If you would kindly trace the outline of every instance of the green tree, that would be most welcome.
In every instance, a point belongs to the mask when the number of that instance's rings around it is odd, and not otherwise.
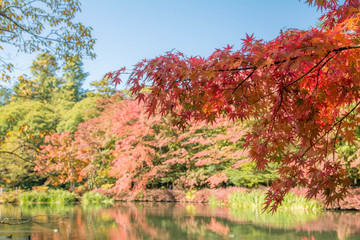
[[[74,21],[77,12],[81,11],[80,0],[7,0],[0,3],[0,20],[1,24],[0,31],[0,54],[5,52],[9,45],[10,46],[20,52],[31,53],[41,51],[50,51],[54,55],[60,57],[81,56],[86,55],[94,58],[93,46],[95,42],[91,35],[91,28]],[[9,80],[8,72],[13,70],[13,65],[0,56],[0,69],[1,79],[5,80]]]
[[[79,102],[84,96],[84,92],[82,89],[82,85],[89,74],[84,72],[83,68],[83,64],[81,60],[77,57],[73,58],[69,58],[65,63],[62,69],[63,71],[63,79],[64,83],[61,90],[63,98],[64,99],[71,102]]]
[[[58,125],[57,126],[57,130],[58,132],[62,132],[66,131],[75,132],[78,125],[80,123],[92,118],[96,117],[98,114],[98,110],[96,110],[97,102],[98,99],[99,101],[99,97],[93,96],[95,97],[89,97],[85,98],[79,102],[74,103],[74,105],[69,109],[63,112],[62,117]]]
[[[42,53],[36,57],[36,60],[32,62],[31,71],[34,78],[32,81],[33,82],[32,87],[33,96],[30,98],[49,102],[53,101],[56,96],[60,91],[61,84],[61,80],[56,76],[56,72],[57,72],[59,68],[55,56],[51,55],[47,53]]]
[[[0,181],[11,187],[17,186],[30,187],[34,184],[39,182],[41,178],[34,175],[34,160],[38,153],[37,149],[43,143],[44,137],[47,133],[55,130],[60,118],[58,114],[54,111],[52,106],[48,103],[32,100],[26,101],[14,101],[0,107],[0,137]]]
[[[54,95],[53,104],[56,105],[55,107],[62,117],[64,115],[64,122],[68,117],[69,112],[75,105],[75,104],[83,99],[85,95],[85,91],[82,89],[82,85],[89,73],[85,73],[83,69],[83,63],[79,58],[75,57],[67,59],[65,63],[62,68],[61,86],[59,92]]]
[[[14,85],[13,89],[15,93],[15,100],[37,100],[50,102],[54,101],[56,97],[60,92],[60,87],[62,83],[61,79],[57,77],[57,72],[59,68],[55,56],[48,53],[39,54],[33,62],[30,68],[32,76],[32,79],[26,79],[21,76],[18,80],[20,80]]]
[[[34,172],[34,162],[35,158],[38,154],[36,148],[34,148],[34,144],[36,144],[34,140],[38,140],[37,136],[33,136],[33,131],[29,128],[22,128],[17,131],[10,132],[0,146],[0,184],[5,185],[8,187],[13,187],[20,186],[23,188],[30,188],[34,185],[42,184],[43,178]]]
[[[0,135],[4,136],[12,131],[17,131],[23,127],[24,125],[28,125],[34,132],[39,133],[43,131],[52,130],[56,130],[56,127],[59,121],[59,116],[54,112],[53,108],[50,104],[32,100],[30,100],[25,102],[17,101],[12,102],[4,106],[0,107],[0,116],[2,116],[0,119]]]
[[[88,95],[90,96],[92,96],[97,95],[95,96],[109,97],[113,95],[116,91],[115,89],[115,85],[113,84],[111,79],[107,77],[105,77],[99,81],[95,81],[90,84],[96,90],[93,92],[89,92]]]

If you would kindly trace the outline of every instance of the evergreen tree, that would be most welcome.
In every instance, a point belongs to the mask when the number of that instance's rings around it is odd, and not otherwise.
[[[56,75],[57,70],[59,69],[58,64],[55,57],[48,53],[43,53],[38,55],[35,61],[32,62],[31,71],[34,78],[32,81],[33,85],[33,99],[50,102],[54,100],[55,95],[59,92],[60,88],[62,82]]]
[[[90,84],[91,86],[95,88],[95,92],[92,92],[88,93],[88,96],[95,96],[93,95],[104,97],[109,97],[113,95],[116,92],[114,84],[112,83],[112,79],[105,77],[99,81],[95,81]]]
[[[83,64],[81,60],[78,58],[72,58],[67,60],[62,69],[63,71],[63,77],[64,83],[62,87],[62,93],[63,99],[73,102],[79,102],[84,96],[84,92],[81,87],[84,82],[86,78],[89,74],[84,72],[83,68]]]

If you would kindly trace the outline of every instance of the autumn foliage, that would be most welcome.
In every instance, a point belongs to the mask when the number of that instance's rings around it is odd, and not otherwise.
[[[77,157],[77,150],[75,146],[76,145],[70,132],[65,132],[61,134],[56,133],[46,137],[45,142],[49,144],[42,146],[42,152],[48,153],[44,156],[41,156],[40,159],[44,159],[46,161],[39,161],[35,169],[35,170],[50,173],[48,181],[56,185],[66,182],[71,182],[72,191],[74,191],[74,185],[75,181],[81,181],[83,168],[87,165],[87,159],[82,159]],[[55,174],[55,177],[52,175]]]
[[[193,124],[182,131],[171,125],[171,119],[159,115],[149,118],[144,105],[133,99],[124,97],[119,93],[109,99],[105,98],[100,101],[97,109],[102,110],[98,117],[91,119],[79,124],[76,132],[55,133],[46,138],[46,144],[41,147],[42,155],[38,158],[36,171],[48,175],[48,183],[56,185],[69,183],[85,185],[89,189],[100,186],[106,183],[113,183],[112,188],[107,192],[116,194],[152,188],[170,187],[184,189],[236,185],[238,181],[232,181],[233,177],[239,177],[240,172],[230,172],[230,169],[237,168],[241,169],[248,161],[247,153],[243,147],[243,140],[246,126],[223,119],[219,119],[216,123],[211,125],[204,122]],[[240,181],[239,186],[256,186],[257,180],[245,180]],[[107,178],[113,177],[112,182]]]
[[[113,113],[117,108],[108,108],[108,106],[117,107],[113,104],[122,96],[117,95],[110,99],[105,99],[99,100],[97,108],[93,111],[95,115],[101,115],[82,123],[77,126],[77,131],[73,133],[66,131],[62,133],[55,133],[46,137],[44,145],[40,146],[41,152],[36,163],[36,171],[48,176],[48,183],[55,185],[67,183],[71,183],[73,189],[76,182],[84,182],[88,187],[93,188],[95,184],[96,177],[103,175],[107,176],[108,166],[111,161],[111,156],[107,153],[111,150],[108,145],[111,141],[111,137],[108,133],[111,131],[114,124],[113,117]]]
[[[214,123],[217,119],[225,117],[230,120],[239,120],[253,123],[245,135],[245,141],[251,158],[259,169],[264,169],[271,161],[280,164],[279,172],[280,176],[267,195],[266,207],[275,210],[292,187],[299,185],[308,188],[307,196],[311,198],[321,194],[329,203],[342,199],[348,191],[349,183],[344,165],[336,156],[336,147],[341,143],[355,144],[355,130],[360,123],[358,108],[360,104],[360,90],[359,86],[360,76],[360,47],[359,43],[360,23],[360,0],[345,0],[341,5],[337,0],[320,1],[306,0],[311,5],[316,6],[322,11],[321,26],[307,30],[292,29],[281,31],[278,37],[270,41],[257,40],[253,35],[246,35],[241,48],[237,51],[230,46],[217,50],[207,58],[197,57],[187,57],[176,50],[150,60],[144,60],[135,66],[129,80],[131,91],[146,107],[149,114],[169,115],[173,124],[182,128],[194,121],[203,121]],[[117,84],[124,69],[108,74]],[[142,91],[146,86],[150,87],[151,93],[147,95]]]

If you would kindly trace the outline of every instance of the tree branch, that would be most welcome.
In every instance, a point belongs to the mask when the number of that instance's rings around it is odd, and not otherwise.
[[[327,56],[331,53],[335,52],[337,53],[345,50],[358,49],[360,48],[360,45],[352,45],[354,46],[342,47],[327,51],[326,56]],[[272,64],[268,65],[270,66],[268,67],[281,64],[289,61],[293,61],[299,58],[304,57],[310,57],[315,55],[313,54],[309,55],[307,55],[292,57],[289,59],[276,61]],[[248,67],[229,69],[223,69],[215,70],[220,72],[233,71],[238,71],[251,70],[255,70],[259,67],[255,66],[248,66]]]
[[[329,55],[329,54],[334,51],[329,51],[318,63],[301,76],[293,81],[287,84],[286,84],[281,88],[271,92],[261,97],[253,102],[252,103],[252,104],[256,103],[262,99],[266,98],[281,90],[282,90],[292,85],[297,82],[298,82],[310,73],[320,65]],[[328,63],[328,61],[326,61],[325,64],[322,65],[321,68],[325,66],[326,63]],[[360,45],[357,47],[360,48]]]
[[[342,123],[342,121],[348,117],[360,104],[360,100],[350,111],[339,120],[331,126],[331,128],[329,129],[321,136],[309,147],[306,149],[300,157],[301,158],[312,148],[325,136],[331,132],[337,125]]]
[[[38,221],[33,220],[33,219],[38,217],[42,217],[47,216],[45,217],[54,216],[58,216],[56,215],[36,215],[29,218],[23,219],[25,218],[5,218],[1,220],[0,219],[0,224],[13,225],[18,225],[25,224],[30,222],[39,223],[43,223]]]
[[[236,86],[232,93],[233,95],[237,89],[247,80],[251,77],[256,70],[258,68],[254,68],[252,72],[242,81]]]

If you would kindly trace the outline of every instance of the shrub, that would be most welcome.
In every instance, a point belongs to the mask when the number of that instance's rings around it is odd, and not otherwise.
[[[230,168],[226,170],[226,174],[229,180],[229,183],[235,186],[251,188],[255,188],[261,185],[267,186],[271,185],[273,181],[277,178],[277,173],[276,175],[277,167],[275,163],[269,163],[269,165],[264,171],[260,171],[256,169],[256,164],[253,162],[243,164],[240,169],[234,169]]]
[[[6,203],[15,204],[19,203],[19,193],[15,192],[17,191],[13,191],[11,192],[4,192],[1,194],[0,195],[0,203]]]
[[[103,184],[102,186],[101,184],[101,188],[106,189],[110,189],[115,185],[113,184]]]
[[[197,191],[196,189],[193,189],[188,191],[187,190],[185,198],[189,201],[194,201],[195,197],[196,197],[195,195]]]
[[[47,186],[33,186],[32,189],[34,191],[40,192],[44,192],[48,191],[49,187]]]

